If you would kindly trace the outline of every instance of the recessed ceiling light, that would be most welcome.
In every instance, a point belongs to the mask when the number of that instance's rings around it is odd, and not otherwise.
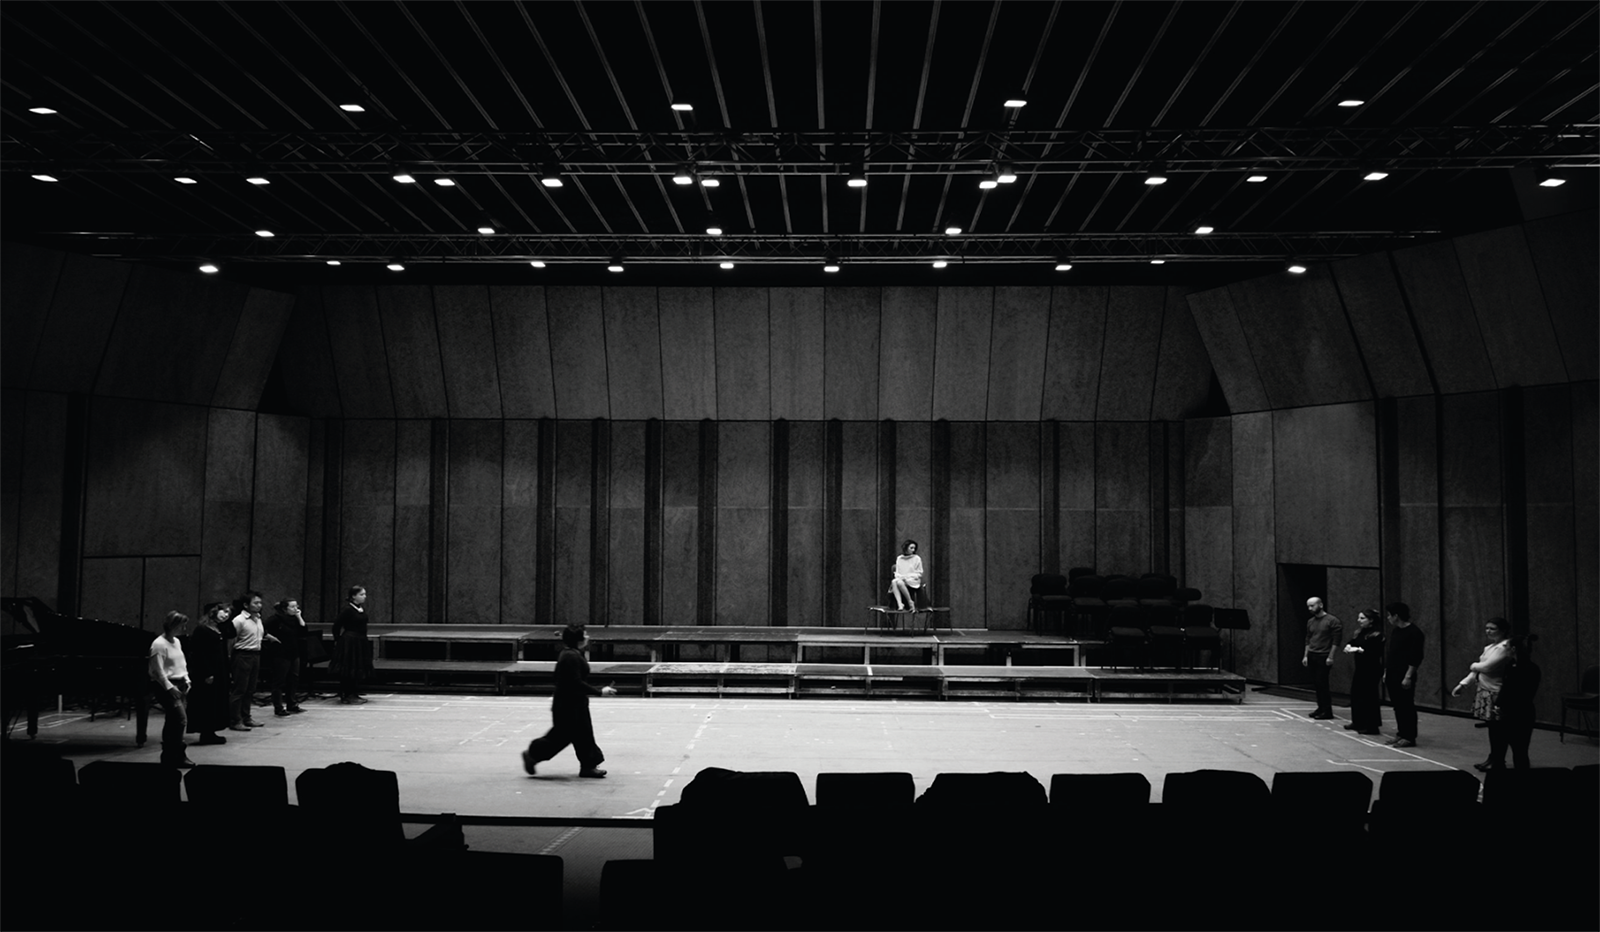
[[[675,102],[670,105],[672,110],[682,112],[693,111],[693,105],[685,102]]]
[[[36,180],[43,182],[48,182],[53,183],[58,181],[57,177],[47,174],[33,174],[31,177]]]
[[[174,182],[186,185],[192,185],[198,183],[196,179],[186,176],[179,176],[174,178]]]
[[[1267,181],[1267,176],[1263,174],[1253,174],[1244,179],[1249,183],[1261,183]]]
[[[38,106],[40,107],[35,107],[29,108],[29,112],[41,115],[52,115],[57,113],[57,111],[48,107]]]
[[[494,227],[486,224],[477,227],[477,232],[483,235],[492,235],[496,232]]]
[[[532,267],[541,269],[546,267],[546,263],[541,260],[532,260],[528,263]]]
[[[456,182],[452,179],[447,177],[433,178],[433,181],[438,186],[445,187],[456,186]]]
[[[1359,99],[1346,99],[1338,102],[1337,106],[1348,108],[1356,107],[1364,105],[1366,101]]]
[[[1024,98],[1009,98],[1004,101],[1003,106],[1010,108],[1020,108],[1025,106],[1027,102]]]
[[[1066,271],[1072,269],[1072,263],[1060,262],[1055,265],[1055,271]]]
[[[1307,270],[1306,266],[1299,264],[1292,264],[1287,267],[1287,271],[1293,274],[1304,274]]]
[[[725,260],[719,263],[719,267],[724,270],[732,270],[736,265],[731,261]]]
[[[391,271],[399,272],[404,270],[405,266],[401,263],[397,262],[394,262],[387,264],[386,268]]]
[[[1214,232],[1214,227],[1207,225],[1196,226],[1195,233],[1197,235],[1207,235]]]
[[[1566,183],[1566,180],[1562,178],[1550,177],[1539,182],[1539,186],[1546,187],[1558,187]]]
[[[329,266],[338,266],[342,265],[342,261],[335,259],[325,260],[325,264]]]
[[[199,265],[199,270],[208,274],[213,274],[219,271],[218,266],[210,263]]]
[[[261,229],[254,231],[256,236],[263,238],[271,238],[275,235],[273,231],[265,229]]]
[[[959,235],[963,232],[963,228],[955,225],[951,225],[946,227],[944,231],[945,235],[954,236]]]
[[[415,177],[407,173],[398,173],[393,176],[393,180],[398,183],[407,184],[412,184],[416,181]]]
[[[720,180],[714,177],[705,177],[700,180],[701,186],[709,188],[715,188],[720,186]]]
[[[271,184],[270,183],[269,179],[259,176],[254,176],[246,179],[248,183],[259,186]]]
[[[342,104],[338,107],[343,111],[353,113],[358,113],[365,112],[365,108],[361,105],[357,104]]]
[[[1368,172],[1363,176],[1363,180],[1368,181],[1375,181],[1382,180],[1388,177],[1388,173],[1381,170],[1374,170]]]
[[[936,269],[942,269],[948,267],[948,261],[943,259],[939,259],[932,262],[932,267]]]

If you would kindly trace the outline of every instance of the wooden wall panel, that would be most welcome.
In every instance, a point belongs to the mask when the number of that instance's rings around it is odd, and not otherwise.
[[[938,289],[930,286],[885,287],[882,292],[882,311],[878,411],[880,417],[900,421],[928,421],[932,419],[933,378]]]
[[[1210,361],[1189,308],[1186,289],[1169,287],[1165,291],[1159,354],[1156,365],[1155,383],[1150,415],[1151,419],[1177,421],[1193,416],[1203,408],[1209,395],[1212,374]]]
[[[144,559],[137,557],[92,558],[83,560],[80,599],[82,617],[107,621],[139,627],[143,608],[143,589]]]
[[[35,357],[49,321],[52,303],[66,255],[59,251],[7,242],[0,251],[0,266],[5,269],[4,289],[0,289],[0,383],[9,388],[28,388]]]
[[[447,587],[447,622],[454,624],[496,624],[502,622],[500,598],[503,440],[501,422],[485,420],[454,420],[449,427],[449,543]]]
[[[155,404],[119,399],[95,399],[91,406],[85,499],[84,556],[111,556],[195,553],[200,539],[203,493],[206,474],[207,416],[204,408]]]
[[[1137,576],[1150,570],[1150,506],[1149,495],[1150,441],[1148,426],[1142,423],[1100,422],[1095,425],[1096,441],[1095,462],[1096,502],[1096,564],[1102,575],[1118,573]]]
[[[820,626],[825,623],[823,611],[824,528],[823,524],[825,423],[818,421],[800,421],[789,424],[788,470],[787,619],[789,627]]]
[[[281,368],[289,404],[294,410],[320,418],[341,416],[342,410],[329,335],[329,326],[323,308],[323,290],[316,288],[303,288],[297,293],[292,310],[277,351],[277,363]]]
[[[1449,240],[1392,252],[1426,356],[1430,362],[1439,391],[1447,394],[1494,389],[1495,382],[1483,338],[1461,272],[1454,245]]]
[[[878,553],[878,426],[875,422],[847,421],[842,426],[842,465],[840,497],[840,570],[841,602],[834,617],[827,619],[826,624],[853,624],[852,619],[863,617],[867,605],[880,604],[887,588],[886,559],[893,556]]]
[[[1388,253],[1378,253],[1331,263],[1329,269],[1368,370],[1377,397],[1397,397],[1432,393],[1433,389],[1426,364]]]
[[[214,406],[255,410],[260,406],[261,397],[293,308],[295,297],[290,294],[259,288],[250,288],[247,293],[230,344],[226,348],[226,359],[210,402]]]
[[[537,286],[490,286],[490,300],[503,416],[507,418],[532,418],[553,417],[557,415],[551,356],[550,333],[544,288]]]
[[[203,527],[201,538],[201,586],[203,591],[229,593],[236,596],[246,588],[262,588],[251,574],[252,507],[256,451],[256,415],[252,413],[210,408],[206,444]]]
[[[1107,314],[1096,414],[1096,420],[1141,421],[1149,419],[1156,375],[1165,292],[1162,286],[1119,286],[1111,289]]]
[[[22,484],[25,440],[26,394],[20,390],[0,389],[0,597],[15,597],[19,596],[17,574],[19,555],[19,521],[23,498]],[[11,633],[10,622],[0,619],[4,632]],[[59,520],[56,532],[52,537],[59,537]],[[51,597],[52,608],[58,608]]]
[[[1220,288],[1189,294],[1186,299],[1210,361],[1231,411],[1235,413],[1264,410],[1270,407],[1257,365],[1242,327],[1229,288]]]
[[[344,422],[341,491],[340,597],[349,586],[360,585],[369,589],[370,619],[375,622],[391,622],[397,610],[405,612],[395,595],[394,580],[395,506],[397,486],[397,422],[390,420],[351,420]]]
[[[433,555],[430,533],[434,523],[431,519],[433,496],[433,421],[424,419],[407,419],[394,421],[393,587],[387,600],[386,619],[395,624],[421,625],[448,620],[432,617],[430,599],[433,559],[444,559],[444,554]]]
[[[68,441],[66,397],[56,393],[27,392],[16,428],[21,435],[18,486],[19,499],[14,528],[18,550],[15,565],[15,582],[18,596],[37,596],[53,607],[58,608],[62,546],[62,517],[65,459]]]
[[[1057,495],[1059,520],[1058,531],[1060,562],[1063,573],[1074,567],[1100,568],[1096,554],[1096,487],[1095,424],[1084,420],[1058,423],[1060,455]]]
[[[771,427],[769,421],[725,422],[718,424],[717,464],[716,623],[720,625],[765,625],[771,622],[768,596],[770,567],[767,556],[771,551]]]
[[[1376,423],[1371,403],[1358,403],[1276,411],[1273,422],[1275,463],[1273,472],[1276,513],[1275,536],[1278,562],[1349,566],[1379,566]]]
[[[558,416],[565,421],[609,416],[602,295],[600,287],[560,286],[546,289],[552,365]]]
[[[1232,422],[1231,418],[1192,419],[1184,424],[1185,573],[1181,578],[1185,585],[1200,589],[1205,602],[1220,607],[1230,607],[1233,600],[1233,475]]]
[[[1532,261],[1536,268],[1541,290],[1557,336],[1568,379],[1576,381],[1600,378],[1600,355],[1595,349],[1600,343],[1600,279],[1597,273],[1597,258],[1600,254],[1600,225],[1594,211],[1584,211],[1533,221],[1523,226]]]
[[[771,337],[769,321],[767,288],[722,287],[713,290],[718,417],[724,421],[748,420],[769,421],[772,415],[769,354]]]
[[[334,367],[343,416],[350,418],[391,418],[395,416],[395,400],[391,389],[388,356],[384,343],[385,335],[379,314],[376,294],[370,287],[342,286],[323,289],[322,302],[331,350],[337,363]]]
[[[449,415],[432,289],[424,285],[409,286],[385,286],[377,289],[377,301],[391,377],[395,416],[399,418],[443,418]]]
[[[1233,484],[1233,586],[1232,607],[1248,611],[1252,629],[1233,633],[1234,672],[1253,678],[1276,682],[1278,678],[1277,600],[1277,565],[1274,512],[1277,506],[1274,495],[1274,415],[1265,412],[1232,416]]]
[[[698,601],[699,541],[699,423],[692,421],[667,421],[663,431],[662,532],[662,623],[668,625],[692,625],[698,623],[700,608]]]
[[[1466,673],[1467,665],[1476,660],[1482,648],[1482,625],[1487,618],[1506,614],[1503,508],[1501,502],[1501,446],[1499,400],[1495,393],[1488,392],[1446,397],[1442,400],[1441,462],[1441,591],[1440,638],[1445,708],[1470,709],[1471,695],[1449,698],[1448,687]]]
[[[1544,301],[1526,239],[1519,225],[1457,238],[1453,241],[1498,386],[1564,383],[1567,378],[1553,323]]]
[[[829,287],[824,291],[824,344],[825,350],[824,417],[829,419],[874,420],[878,418],[880,335],[881,326],[880,289],[874,288]]]
[[[311,418],[308,423],[304,522],[301,603],[305,618],[314,625],[327,616],[324,599],[324,538],[336,525],[336,521],[327,521],[325,499],[327,460],[327,421]]]
[[[1066,421],[1088,421],[1094,419],[1097,406],[1109,291],[1105,286],[1061,286],[1052,289],[1051,312],[1047,342],[1045,379],[1041,416]]]
[[[504,623],[513,624],[532,623],[536,601],[537,531],[540,450],[538,421],[508,420],[503,423],[504,458],[502,472],[501,569],[500,598]]]
[[[171,272],[143,266],[133,270],[96,383],[97,394],[206,405],[212,398],[248,289],[233,283],[203,280],[203,276]]]
[[[1526,515],[1528,590],[1528,613],[1526,619],[1511,618],[1514,626],[1523,619],[1539,637],[1539,661],[1564,655],[1569,645],[1577,643],[1581,606],[1577,598],[1577,570],[1574,502],[1573,411],[1571,387],[1565,385],[1527,390],[1521,398],[1525,443],[1515,454],[1521,457],[1526,479]],[[1540,720],[1560,721],[1559,690],[1543,688],[1535,695]]]
[[[924,556],[934,604],[949,604],[951,610],[950,624],[957,627],[983,627],[987,607],[987,561],[982,555],[986,553],[987,533],[985,524],[987,467],[985,423],[953,420],[949,425],[949,552],[946,556],[949,578],[941,581],[933,571],[941,556],[935,552]]]
[[[824,385],[825,363],[824,336],[824,289],[817,287],[790,287],[769,289],[770,362],[771,366],[770,387],[773,419],[818,420],[824,417]]]
[[[933,416],[937,419],[980,421],[986,417],[992,338],[994,289],[986,287],[946,286],[939,289],[934,370]]]
[[[1031,577],[1040,571],[1040,426],[1037,422],[1016,424],[988,423],[985,455],[986,467],[986,611],[987,626],[999,630],[1027,629],[1026,607]]]
[[[610,409],[611,416],[618,419],[639,420],[663,417],[661,332],[656,289],[635,287],[608,287],[602,291]]]
[[[932,425],[926,422],[906,423],[896,422],[895,427],[895,499],[894,503],[895,526],[889,535],[897,548],[907,539],[917,540],[920,551],[931,542],[932,518]]]
[[[92,392],[132,267],[128,264],[67,253],[33,361],[28,385],[39,390],[75,393]],[[259,348],[270,359],[277,347],[273,346]],[[6,290],[12,287],[8,271]]]
[[[1579,608],[1576,644],[1571,648],[1575,662],[1564,671],[1559,663],[1552,665],[1546,676],[1547,689],[1564,691],[1575,690],[1582,668],[1594,663],[1593,658],[1600,654],[1600,621],[1591,607],[1600,604],[1600,389],[1596,382],[1590,381],[1572,385],[1574,490],[1576,601]],[[1558,650],[1569,649],[1564,644]]]
[[[306,418],[261,414],[256,419],[254,495],[252,501],[249,577],[253,585],[267,594],[271,603],[289,597],[309,603],[309,594],[305,586],[306,500],[310,423]]]
[[[609,624],[628,625],[644,624],[646,615],[646,491],[647,435],[645,422],[635,421],[611,421],[609,479],[610,484],[609,547],[606,618]]]
[[[693,420],[717,417],[715,332],[711,289],[700,287],[673,287],[658,289],[660,325],[664,417],[669,420]]]
[[[437,285],[433,290],[443,374],[449,416],[453,418],[498,418],[503,416],[493,319],[488,287],[480,285]]]
[[[1046,287],[1001,286],[994,290],[992,350],[988,389],[988,419],[992,421],[1039,421],[1041,414],[1051,299],[1050,289]]]
[[[152,557],[144,560],[141,625],[145,630],[160,633],[168,611],[177,610],[195,619],[204,603],[212,600],[202,596],[199,588],[200,558],[196,556],[176,556],[172,557]],[[298,594],[285,590],[265,590],[269,613],[271,603],[284,598],[297,598]]]
[[[556,425],[555,478],[555,567],[556,583],[555,602],[557,624],[587,623],[591,621],[591,590],[592,546],[591,537],[593,482],[593,425],[585,421],[561,421]],[[558,374],[558,399],[561,390]]]
[[[1402,398],[1396,404],[1397,434],[1397,493],[1400,522],[1398,576],[1385,578],[1386,601],[1403,601],[1412,609],[1412,621],[1424,633],[1426,655],[1417,675],[1418,703],[1438,708],[1441,686],[1450,674],[1440,669],[1441,620],[1440,587],[1440,531],[1437,396]]]
[[[1371,397],[1367,379],[1332,278],[1324,265],[1316,264],[1309,273],[1298,276],[1276,274],[1232,285],[1229,289],[1269,401],[1277,409],[1346,402]]]

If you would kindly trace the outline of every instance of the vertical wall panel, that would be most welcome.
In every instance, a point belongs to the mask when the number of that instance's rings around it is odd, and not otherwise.
[[[986,621],[990,629],[1015,630],[1027,628],[1026,606],[1031,577],[1040,571],[1040,487],[1039,462],[1040,425],[1036,422],[1019,424],[991,423],[987,425],[986,462]]]
[[[787,619],[790,627],[823,626],[823,515],[824,423],[819,421],[802,421],[789,424],[788,511]]]
[[[449,553],[447,592],[447,620],[453,624],[493,624],[500,623],[501,515],[503,439],[500,421],[455,420],[451,423],[449,437]]]
[[[948,286],[939,290],[934,377],[933,415],[937,419],[980,421],[986,417],[991,351],[994,293],[992,288]]]
[[[565,421],[609,416],[609,409],[601,289],[597,287],[561,286],[547,288],[547,311],[549,319],[552,367],[558,416]]]
[[[840,492],[841,511],[840,568],[841,600],[836,617],[827,619],[826,624],[852,625],[863,616],[867,605],[881,604],[888,581],[885,567],[892,556],[879,553],[877,529],[878,519],[877,485],[878,461],[878,425],[872,422],[848,421],[842,425],[842,480]]]
[[[64,469],[67,442],[67,398],[56,393],[28,392],[15,411],[8,409],[6,415],[21,414],[13,427],[20,436],[17,484],[18,499],[15,525],[11,526],[18,548],[15,566],[15,583],[18,596],[36,596],[57,609],[63,533],[74,533],[76,529],[64,530],[61,525],[64,491]]]
[[[254,586],[266,593],[272,603],[290,597],[306,604],[310,601],[304,582],[304,546],[306,526],[306,495],[310,423],[306,418],[260,414],[256,419],[254,496],[252,501],[250,578]]]
[[[662,623],[668,625],[694,625],[698,619],[699,499],[699,423],[694,421],[669,421],[664,424],[663,441],[662,530]]]
[[[1264,413],[1237,415],[1231,419],[1233,463],[1233,607],[1248,611],[1252,629],[1233,632],[1234,671],[1248,677],[1276,682],[1278,678],[1277,600],[1277,574],[1274,532],[1274,447],[1273,414]]]
[[[1442,699],[1447,708],[1470,709],[1471,696],[1448,697],[1448,686],[1465,674],[1467,665],[1476,660],[1482,648],[1482,625],[1487,618],[1506,615],[1503,530],[1500,416],[1498,395],[1486,392],[1442,398],[1441,465],[1441,638],[1444,695]]]
[[[534,623],[533,612],[535,603],[538,511],[539,422],[527,420],[508,420],[503,423],[504,456],[502,472],[501,569],[500,597],[504,622],[512,624]]]
[[[951,609],[950,623],[957,627],[984,627],[987,609],[986,506],[987,459],[985,445],[985,424],[981,422],[949,421],[948,502],[949,541],[943,558],[936,552],[924,557],[935,604],[948,605]],[[933,569],[941,564],[947,566],[948,579],[941,580]]]
[[[876,288],[830,288],[824,291],[824,345],[825,349],[824,418],[850,420],[874,420],[878,418],[880,335],[881,326],[880,291]]]
[[[1045,386],[1041,416],[1069,421],[1086,421],[1094,419],[1098,401],[1098,395],[1109,292],[1105,286],[1065,286],[1052,288],[1051,311],[1047,344]]]
[[[67,253],[33,362],[29,386],[39,390],[81,393],[91,392],[132,267],[128,264]],[[277,347],[273,345],[257,348],[270,360]],[[7,269],[6,291],[11,289],[11,270]]]
[[[1064,572],[1075,567],[1102,569],[1096,554],[1095,430],[1093,422],[1073,421],[1059,423],[1060,463],[1057,497],[1059,512],[1060,564]]]
[[[455,418],[498,418],[502,416],[501,394],[489,290],[483,285],[438,285],[433,288],[439,342],[449,416]]]
[[[252,501],[254,490],[256,414],[212,408],[209,413],[205,466],[204,515],[201,543],[201,582],[203,591],[236,596],[246,588],[263,588],[250,574],[250,548],[252,533]]]
[[[562,421],[556,424],[555,479],[555,570],[556,582],[555,603],[557,624],[588,623],[591,610],[591,533],[593,485],[592,426],[589,421]]]
[[[490,301],[503,414],[506,418],[532,418],[556,416],[555,394],[551,358],[550,333],[544,288],[536,286],[490,286]]]
[[[1595,212],[1591,210],[1533,221],[1525,225],[1524,230],[1533,262],[1564,360],[1567,378],[1575,381],[1596,379],[1600,374],[1600,356],[1594,349],[1600,342],[1600,279],[1597,274],[1600,251],[1600,237]]]
[[[615,421],[610,424],[611,436],[609,478],[610,486],[609,547],[606,618],[609,624],[637,625],[646,623],[646,483],[647,441],[646,424],[642,421]]]
[[[1096,413],[1097,420],[1149,420],[1153,395],[1165,294],[1165,288],[1158,286],[1122,286],[1111,289],[1107,314]]]
[[[988,387],[988,419],[992,421],[1039,421],[1041,414],[1051,298],[1050,289],[1045,287],[996,287],[994,294],[992,357]]]
[[[5,387],[29,388],[28,377],[33,368],[34,359],[51,315],[52,299],[57,287],[66,255],[59,251],[7,242],[0,253],[0,264],[6,271],[5,287],[0,292],[0,377]]]
[[[1565,383],[1567,376],[1550,314],[1547,310],[1521,226],[1513,226],[1453,239],[1455,248],[1498,386]]]
[[[670,420],[691,420],[717,417],[715,333],[712,289],[695,287],[660,288],[658,294],[660,322],[664,417]]]
[[[1165,291],[1159,354],[1156,365],[1155,385],[1150,414],[1151,419],[1175,421],[1191,417],[1201,410],[1208,397],[1211,380],[1211,365],[1188,305],[1185,289],[1169,287]]]
[[[819,420],[824,417],[824,290],[819,287],[789,287],[769,289],[770,359],[771,369],[770,386],[773,418],[796,420]]]
[[[611,416],[620,419],[641,420],[662,417],[662,360],[660,323],[655,288],[609,287],[603,290],[605,341]]]
[[[1392,253],[1417,328],[1440,391],[1447,394],[1494,389],[1495,382],[1479,325],[1464,283],[1454,245],[1447,240],[1396,251]]]
[[[1232,418],[1192,419],[1184,423],[1185,487],[1185,546],[1186,572],[1181,578],[1183,584],[1201,590],[1203,601],[1218,607],[1231,607],[1233,600],[1233,465]]]
[[[900,421],[927,421],[932,419],[933,369],[938,288],[924,286],[885,287],[882,292],[882,311],[878,411],[880,417]]]
[[[1275,533],[1278,562],[1346,566],[1378,566],[1379,560],[1376,423],[1370,402],[1279,410],[1273,418],[1275,464],[1273,473],[1276,517]]]
[[[428,285],[411,286],[385,286],[377,289],[377,300],[392,382],[395,416],[401,418],[441,418],[449,416],[432,292]]]
[[[85,502],[84,556],[117,556],[156,553],[195,553],[201,534],[201,507],[206,474],[207,418],[204,408],[164,405],[114,399],[95,399],[91,406]]]
[[[895,442],[895,526],[890,535],[897,549],[905,539],[913,539],[918,542],[919,550],[926,549],[931,541],[932,519],[932,439],[931,426],[928,422],[905,423],[897,422]],[[889,564],[880,557],[879,561],[886,573]]]
[[[432,617],[430,598],[431,534],[434,523],[432,512],[433,490],[432,436],[434,421],[421,419],[395,421],[395,458],[393,538],[393,588],[386,613],[387,620],[399,624],[421,625],[446,619]],[[446,515],[438,515],[437,520],[444,520]]]
[[[766,557],[771,548],[770,484],[771,428],[770,422],[723,422],[718,426],[717,463],[717,625],[764,625],[770,623],[768,597],[769,566]]]
[[[212,398],[248,289],[241,285],[205,279],[201,275],[178,273],[142,266],[133,271],[113,327],[108,351],[96,381],[97,394],[206,405]]]
[[[143,608],[143,592],[144,560],[138,557],[92,558],[83,560],[81,588],[82,617],[101,620],[140,627]]]
[[[322,595],[324,590],[323,567],[323,539],[326,528],[324,498],[327,448],[326,439],[327,421],[320,419],[308,420],[306,470],[303,492],[305,502],[301,553],[303,577],[301,603],[307,621],[315,625],[327,616]]]
[[[1568,684],[1577,685],[1577,676],[1600,655],[1600,621],[1591,607],[1600,604],[1600,394],[1594,381],[1572,385],[1575,540],[1576,602],[1579,607],[1576,643],[1570,648],[1576,661],[1563,670],[1560,664],[1553,664],[1547,676],[1548,689],[1569,690]],[[1567,651],[1568,645],[1560,645],[1556,650]]]
[[[1443,625],[1440,601],[1440,531],[1437,397],[1400,398],[1396,406],[1398,444],[1396,481],[1400,526],[1397,579],[1386,578],[1386,601],[1403,601],[1412,609],[1412,621],[1424,633],[1426,656],[1418,672],[1416,686],[1419,704],[1438,707],[1441,683],[1451,675],[1440,669],[1439,659]]]
[[[1333,282],[1325,266],[1317,263],[1308,274],[1297,276],[1276,274],[1232,285],[1229,290],[1267,396],[1273,407],[1285,408],[1353,401],[1370,397],[1366,376]]]
[[[252,287],[247,293],[230,344],[226,349],[226,358],[210,403],[220,407],[254,409],[260,406],[260,400],[294,305],[294,295]]]
[[[769,354],[771,336],[768,323],[768,298],[766,289],[724,287],[713,290],[718,416],[723,421],[748,420],[769,421],[772,415]]]
[[[1522,399],[1525,445],[1513,454],[1521,457],[1526,478],[1526,516],[1528,589],[1528,614],[1526,619],[1511,618],[1513,626],[1524,619],[1540,639],[1538,654],[1555,657],[1565,653],[1566,646],[1577,643],[1581,606],[1577,599],[1577,569],[1574,503],[1573,412],[1571,388],[1563,386],[1527,390]],[[1560,720],[1559,689],[1542,688],[1536,696],[1539,719],[1546,721]],[[1559,675],[1551,680],[1551,685],[1565,683]],[[1562,644],[1559,652],[1549,649]]]
[[[19,518],[23,500],[22,482],[25,443],[26,393],[19,390],[0,390],[0,597],[19,597],[17,573],[19,554]],[[53,536],[59,537],[59,519]]]
[[[1095,425],[1096,439],[1095,475],[1096,487],[1096,564],[1102,575],[1124,574],[1136,577],[1150,570],[1149,431],[1145,423],[1100,422]]]
[[[346,420],[342,445],[341,508],[340,593],[353,584],[368,588],[371,620],[381,622],[393,621],[396,611],[409,611],[401,606],[394,589],[394,551],[396,484],[397,423],[392,420]]]
[[[160,632],[168,611],[177,610],[194,619],[203,604],[212,600],[201,596],[199,588],[200,558],[195,556],[177,556],[173,557],[152,557],[144,560],[142,604],[142,627],[147,631]],[[270,604],[282,599],[299,597],[297,591],[267,588],[263,590]]]
[[[277,363],[283,374],[285,391],[292,409],[320,418],[341,416],[342,408],[330,341],[329,322],[323,308],[323,291],[318,288],[303,288],[298,293],[277,351]]]
[[[1377,253],[1331,263],[1329,268],[1378,397],[1397,397],[1430,393],[1434,389],[1388,254]]]
[[[337,362],[334,368],[344,416],[350,418],[391,418],[395,416],[395,403],[391,388],[388,360],[375,292],[368,287],[350,286],[323,289],[322,299],[329,340]]]
[[[1189,294],[1186,299],[1215,374],[1233,413],[1262,410],[1270,407],[1262,380],[1228,288],[1220,288]]]

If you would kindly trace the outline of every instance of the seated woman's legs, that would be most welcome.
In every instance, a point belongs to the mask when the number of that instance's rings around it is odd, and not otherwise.
[[[906,608],[908,604],[913,602],[913,597],[908,587],[903,579],[895,578],[891,584],[891,590],[896,599],[898,608],[902,610]]]

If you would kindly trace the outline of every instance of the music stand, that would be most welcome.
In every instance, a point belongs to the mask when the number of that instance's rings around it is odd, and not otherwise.
[[[1232,632],[1236,630],[1249,630],[1251,626],[1247,610],[1239,608],[1216,608],[1213,612],[1213,623],[1216,628],[1229,631],[1228,639],[1229,649],[1229,669],[1233,671],[1235,658],[1234,649],[1234,636]]]

